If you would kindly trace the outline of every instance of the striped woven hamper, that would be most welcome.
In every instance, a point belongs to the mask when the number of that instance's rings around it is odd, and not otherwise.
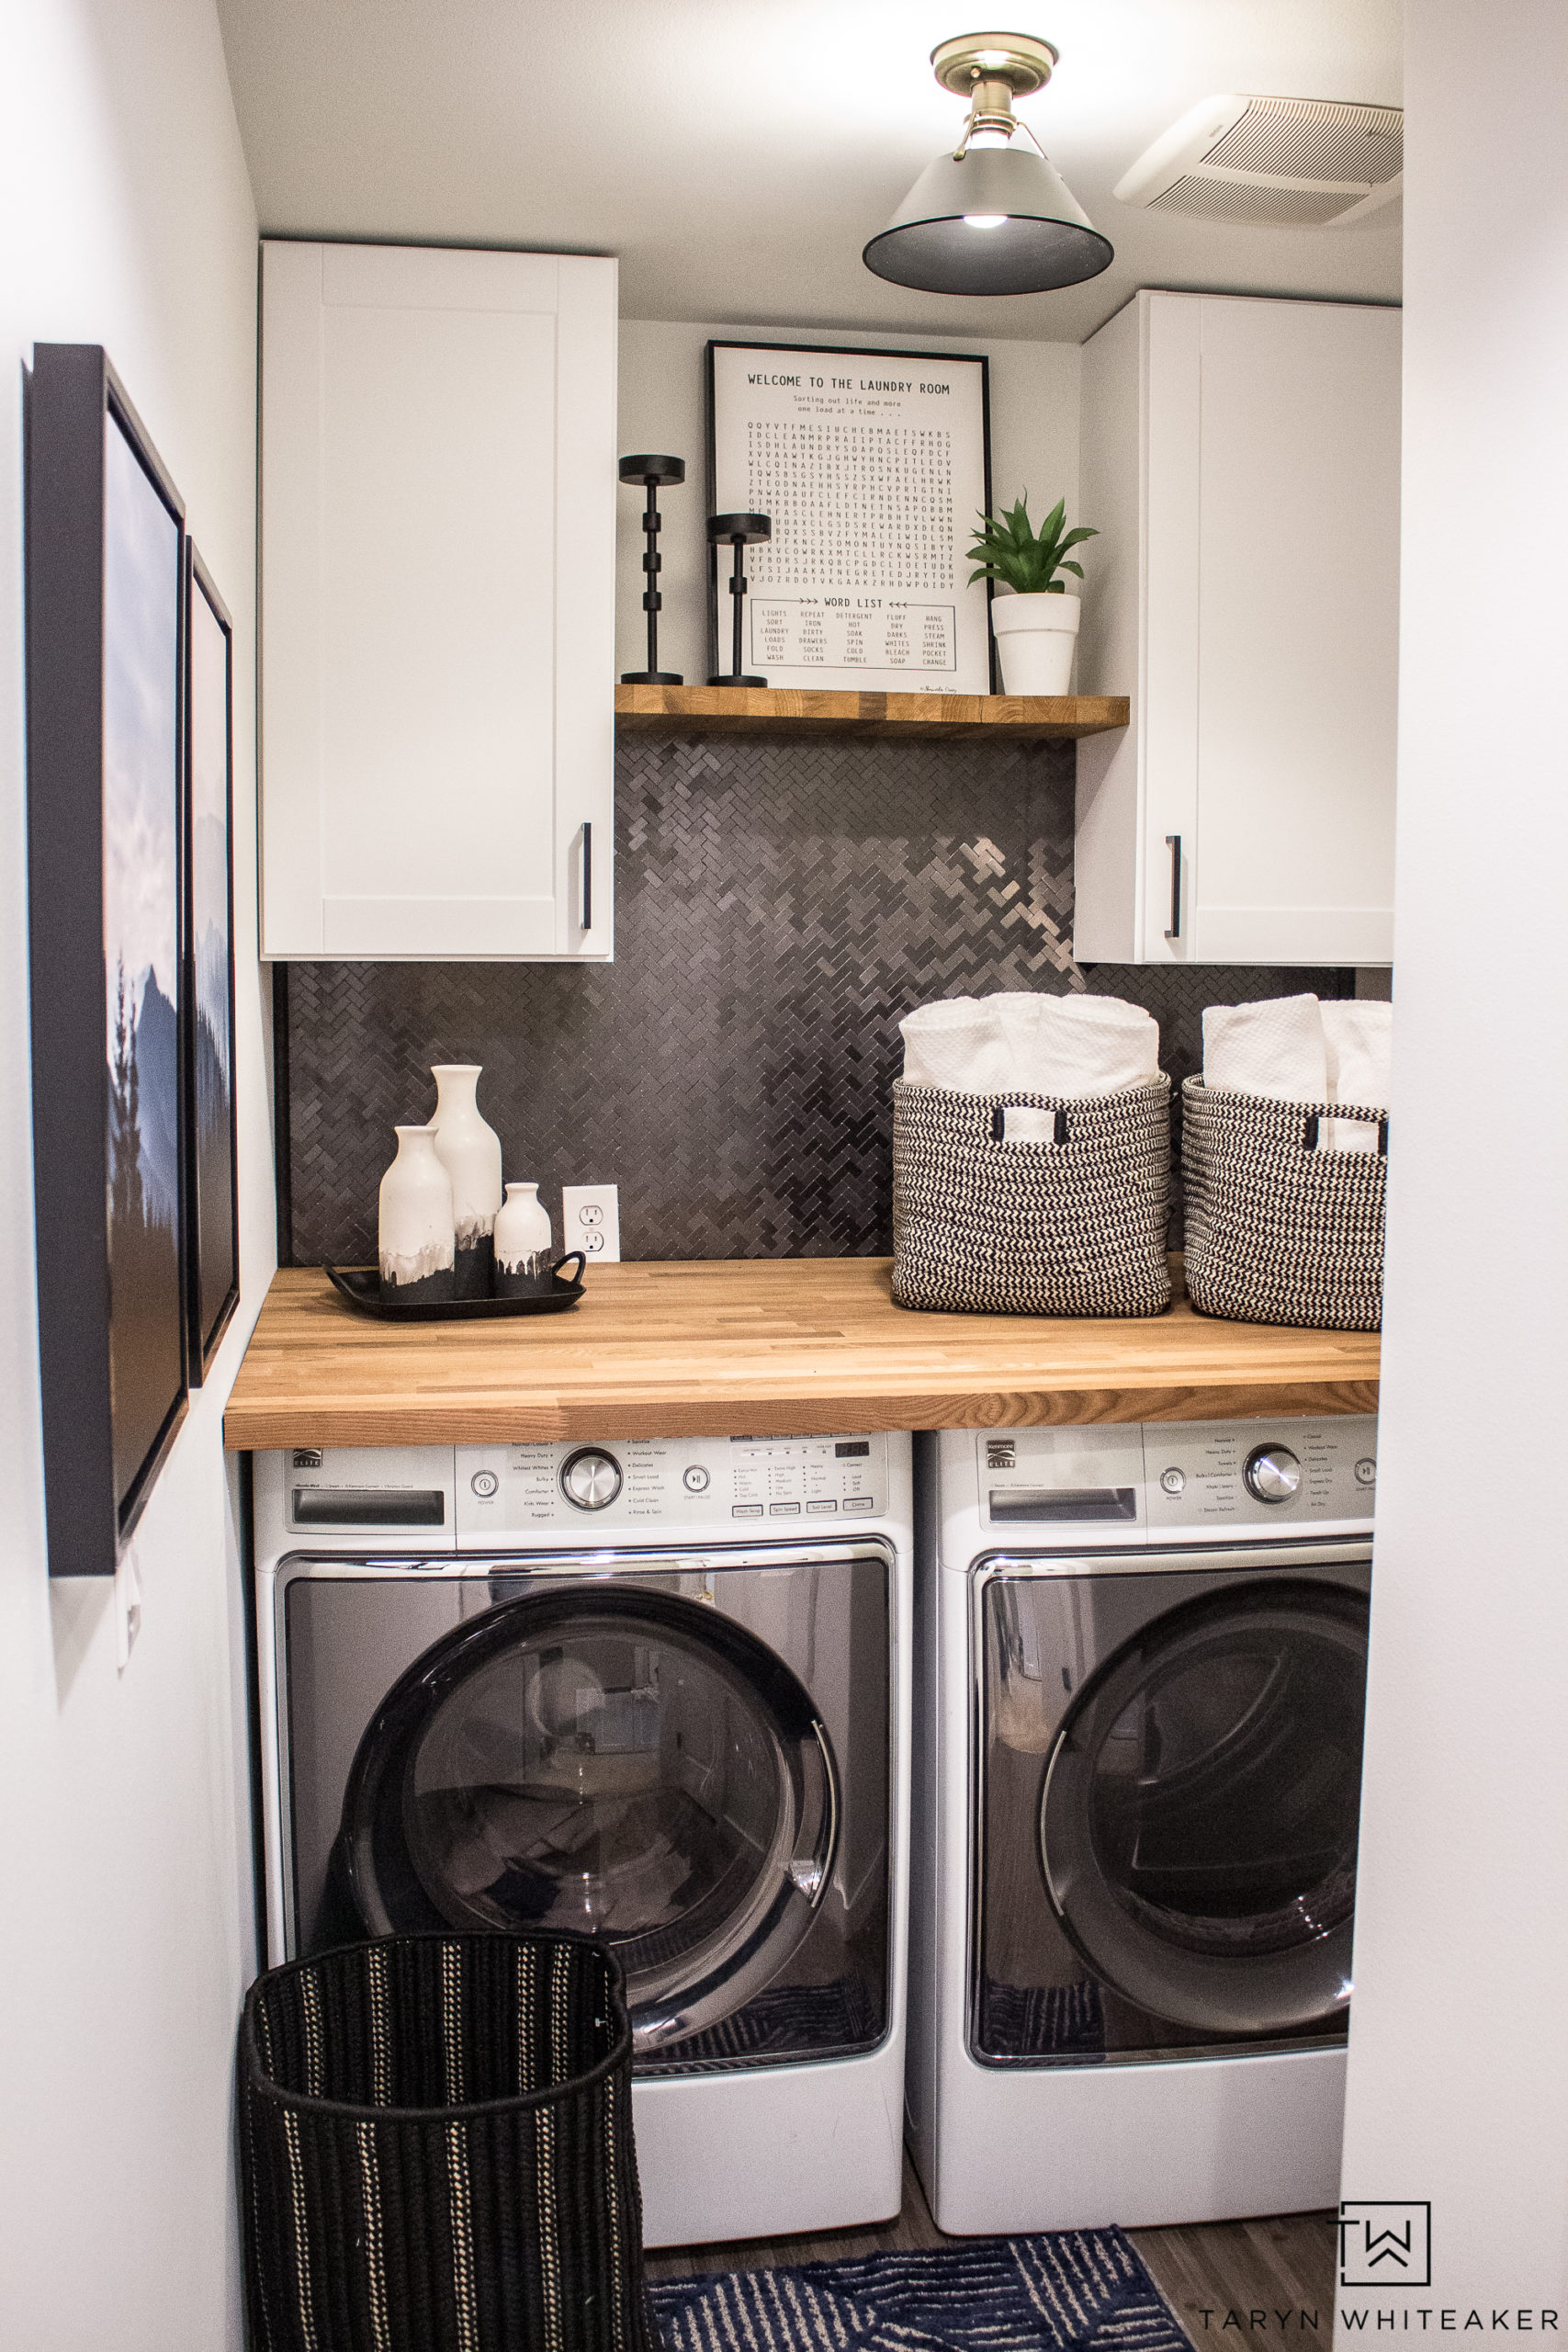
[[[1169,1190],[1170,1085],[1164,1074],[1145,1087],[1072,1100],[1039,1094],[975,1095],[899,1080],[894,1086],[893,1298],[915,1309],[1093,1317],[1155,1316],[1168,1306],[1171,1294],[1165,1250]],[[1006,1140],[1006,1112],[1016,1105],[1053,1114],[1054,1141]]]
[[[1183,1084],[1183,1169],[1186,1197],[1186,1284],[1190,1302],[1202,1313],[1224,1318],[1303,1328],[1372,1329],[1381,1329],[1388,1128],[1386,1111],[1328,1103],[1296,1103],[1207,1089],[1196,1076]],[[1377,1123],[1375,1154],[1317,1149],[1321,1123],[1330,1119]]]
[[[552,1933],[390,1936],[272,1970],[250,1989],[240,2026],[238,2109],[249,2342],[260,2352],[659,2352],[645,2290],[631,2098],[631,2033],[616,1958],[588,1937]]]

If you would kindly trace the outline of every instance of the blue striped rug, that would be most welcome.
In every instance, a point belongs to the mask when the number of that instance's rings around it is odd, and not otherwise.
[[[1109,2229],[970,2241],[941,2249],[882,2254],[848,2261],[649,2281],[650,2298],[666,2352],[1191,2352],[1186,2337],[1123,2233]]]

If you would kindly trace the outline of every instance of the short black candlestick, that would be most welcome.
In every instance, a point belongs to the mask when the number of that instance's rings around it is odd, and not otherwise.
[[[646,584],[641,603],[646,616],[648,665],[644,672],[622,673],[622,684],[682,684],[682,673],[664,672],[658,667],[657,631],[661,601],[657,583],[662,562],[657,541],[662,519],[656,502],[660,484],[680,484],[685,480],[684,461],[671,456],[640,454],[626,457],[619,462],[619,481],[646,486],[647,497],[643,523],[646,543],[642,562]]]
[[[770,541],[772,526],[769,515],[753,513],[734,513],[708,517],[707,535],[713,545],[730,544],[734,551],[729,590],[732,600],[732,673],[709,677],[709,684],[739,687],[766,687],[766,677],[743,673],[743,601],[749,590],[743,568],[743,548],[749,544]]]

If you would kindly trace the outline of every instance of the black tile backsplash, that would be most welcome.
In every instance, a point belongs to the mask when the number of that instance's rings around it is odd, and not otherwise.
[[[508,1178],[538,1180],[558,1233],[561,1182],[618,1184],[626,1259],[877,1254],[890,1250],[890,1086],[901,1065],[900,1018],[930,999],[1009,988],[1089,989],[1145,1004],[1162,1024],[1162,1057],[1177,1080],[1200,1066],[1202,1006],[1301,990],[1351,994],[1350,973],[1228,967],[1185,971],[1071,964],[1073,746],[808,739],[624,738],[617,753],[616,957],[614,965],[293,963],[279,991],[279,1140],[286,1156],[282,1250],[298,1263],[373,1259],[378,1181],[395,1148],[391,1126],[434,1109],[433,1061],[482,1061],[479,1106],[501,1136]]]

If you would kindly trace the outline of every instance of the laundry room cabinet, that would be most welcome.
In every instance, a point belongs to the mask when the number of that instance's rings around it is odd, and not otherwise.
[[[1079,691],[1133,690],[1130,728],[1078,745],[1076,956],[1084,962],[1371,966],[1392,961],[1398,609],[1400,312],[1381,307],[1145,291],[1090,339],[1084,350],[1080,508],[1100,534],[1088,548]]]
[[[262,271],[261,479],[262,952],[265,957],[375,959],[607,958],[612,940],[616,268],[610,259],[265,240]]]

